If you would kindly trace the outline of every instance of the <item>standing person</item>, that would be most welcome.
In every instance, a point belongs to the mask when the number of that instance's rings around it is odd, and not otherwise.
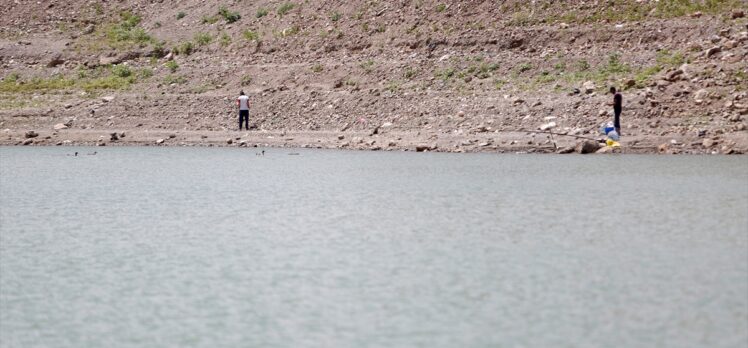
[[[613,106],[614,112],[614,127],[619,136],[621,135],[620,124],[620,116],[622,112],[622,94],[618,93],[615,87],[610,87],[610,93],[614,95],[612,104],[608,104]]]
[[[242,125],[245,125],[246,130],[249,130],[249,108],[250,104],[249,101],[249,97],[245,95],[244,91],[240,91],[240,95],[237,99],[237,104],[239,108],[239,130],[242,130]]]

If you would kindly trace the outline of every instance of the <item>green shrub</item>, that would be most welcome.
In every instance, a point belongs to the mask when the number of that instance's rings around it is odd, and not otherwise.
[[[143,79],[147,79],[153,76],[153,70],[149,68],[142,68],[138,73],[138,77],[142,78]]]
[[[216,16],[203,16],[201,19],[201,23],[204,24],[213,24],[215,23],[220,19]]]
[[[259,34],[251,30],[247,29],[248,30],[243,31],[242,35],[246,40],[251,41],[258,41],[259,39]]]
[[[165,67],[169,69],[172,73],[176,72],[178,70],[179,66],[175,61],[171,60],[166,63],[165,62]]]
[[[417,70],[410,67],[408,67],[403,74],[403,76],[404,78],[409,80],[413,78],[417,75]]]
[[[334,22],[337,22],[342,16],[339,12],[335,11],[330,16],[330,20]]]
[[[241,18],[241,15],[237,12],[233,12],[229,10],[225,7],[221,6],[219,9],[218,14],[228,23],[233,23],[237,21]]]
[[[314,73],[318,73],[323,71],[323,66],[320,64],[314,64],[311,69]]]
[[[264,8],[259,8],[256,13],[256,18],[261,18],[267,15],[268,14],[268,10]]]
[[[207,33],[199,32],[195,34],[194,39],[195,43],[199,46],[203,46],[207,45],[211,43],[213,39],[211,35]]]
[[[295,4],[291,3],[284,3],[277,9],[277,13],[281,18],[295,7]]]
[[[220,38],[219,42],[220,46],[225,47],[231,44],[231,38],[227,33],[223,32],[220,37]]]
[[[112,66],[111,71],[114,76],[125,78],[131,76],[132,74],[131,70],[126,66],[122,65],[116,65]]]
[[[175,49],[175,53],[179,55],[189,55],[194,51],[194,47],[192,42],[188,41],[178,45]]]
[[[438,4],[436,8],[436,11],[440,13],[445,11],[446,9],[446,5],[442,3],[440,4]]]
[[[176,19],[179,20],[180,20],[186,16],[186,13],[184,12],[180,12],[176,15]]]
[[[120,22],[111,25],[104,31],[108,42],[111,47],[115,47],[135,45],[143,46],[153,41],[153,39],[147,34],[143,28],[139,27],[141,20],[139,16],[134,15],[128,11],[124,11],[120,13]]]

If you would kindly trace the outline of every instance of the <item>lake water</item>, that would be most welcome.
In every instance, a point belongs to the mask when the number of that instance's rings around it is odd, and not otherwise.
[[[397,153],[268,149],[264,157],[254,155],[257,149],[219,148],[0,148],[0,347],[746,347],[748,343],[748,157],[589,156]],[[75,151],[85,154],[78,157],[65,156]]]

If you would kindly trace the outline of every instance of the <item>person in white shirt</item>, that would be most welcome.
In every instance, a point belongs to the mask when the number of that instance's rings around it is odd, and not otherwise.
[[[239,130],[241,130],[243,123],[248,131],[249,129],[249,106],[250,108],[249,97],[242,91],[240,91],[240,95],[237,99],[237,104],[239,108]]]

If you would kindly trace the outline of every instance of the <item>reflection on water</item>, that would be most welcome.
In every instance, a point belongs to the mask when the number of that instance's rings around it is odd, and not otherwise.
[[[107,148],[92,156],[68,157],[65,153],[95,151],[81,148],[0,148],[0,347],[155,347],[306,347],[563,347],[732,347],[748,345],[748,161],[743,157],[582,156],[535,156],[307,151],[271,149],[261,158],[251,149],[159,148]]]

